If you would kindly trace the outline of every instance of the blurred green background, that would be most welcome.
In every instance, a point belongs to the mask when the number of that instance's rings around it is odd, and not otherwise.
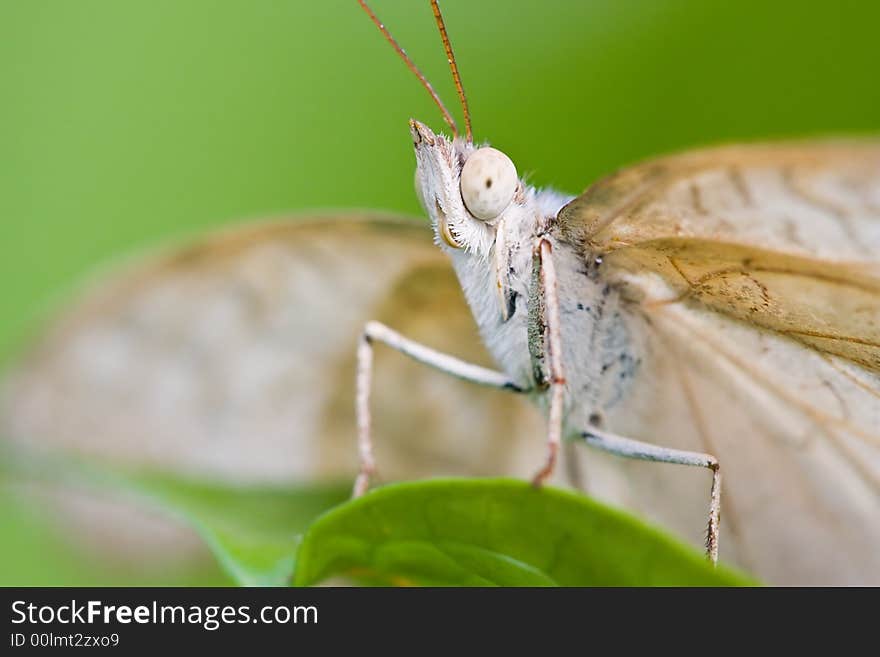
[[[134,250],[230,222],[308,208],[353,207],[419,212],[412,186],[413,161],[406,121],[413,116],[442,129],[438,111],[353,0],[76,0],[0,0],[0,286],[0,359],[8,359],[38,326],[45,312],[93,268]],[[803,135],[876,132],[880,126],[880,87],[878,83],[880,3],[873,1],[547,0],[444,0],[443,7],[471,105],[476,136],[505,150],[534,183],[576,192],[605,172],[651,154],[713,142]],[[427,1],[375,0],[372,5],[456,112],[455,96]],[[48,541],[23,513],[2,513],[0,535],[21,538],[4,544],[6,554],[31,554],[35,573],[45,572],[47,561],[34,556]]]

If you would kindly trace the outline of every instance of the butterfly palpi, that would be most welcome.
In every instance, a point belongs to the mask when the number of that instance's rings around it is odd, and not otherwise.
[[[877,140],[821,141],[727,146],[675,155],[640,164],[598,181],[577,197],[528,186],[503,152],[475,143],[460,78],[436,0],[431,1],[466,117],[464,137],[434,91],[368,7],[360,3],[436,100],[452,130],[451,139],[414,120],[409,124],[417,162],[416,187],[439,246],[419,224],[379,214],[312,218],[237,228],[140,264],[91,288],[5,379],[1,429],[19,443],[56,445],[239,480],[275,481],[335,475],[361,467],[354,493],[365,492],[375,468],[384,478],[453,472],[475,474],[528,471],[538,484],[554,476],[558,457],[583,490],[661,521],[696,543],[705,532],[709,556],[718,556],[720,516],[725,518],[721,556],[776,584],[880,583],[880,153]],[[502,393],[445,382],[432,368]],[[531,398],[546,414],[542,423],[517,398]],[[370,416],[377,420],[375,458]],[[477,331],[494,364],[485,362]]]

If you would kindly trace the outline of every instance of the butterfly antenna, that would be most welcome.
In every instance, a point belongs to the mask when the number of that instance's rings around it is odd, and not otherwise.
[[[444,119],[451,129],[454,137],[458,136],[458,128],[453,118],[428,80],[393,37],[388,30],[364,0],[357,1],[407,66],[419,80],[428,92],[441,111]],[[468,139],[470,142],[470,127],[468,115],[465,113],[468,129]],[[438,15],[439,9],[435,9],[435,16]],[[451,49],[447,48],[447,52],[451,54]],[[457,71],[454,75],[457,81]],[[448,42],[445,36],[444,41]]]
[[[473,142],[472,133],[471,120],[466,97],[457,65],[449,38],[438,2],[438,0],[430,0],[436,22],[445,50],[457,92],[463,109],[466,133],[466,138],[468,142]]]

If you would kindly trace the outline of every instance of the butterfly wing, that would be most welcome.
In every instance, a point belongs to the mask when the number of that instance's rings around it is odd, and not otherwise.
[[[354,406],[355,346],[365,321],[376,319],[423,343],[485,365],[489,363],[453,272],[424,223],[377,216],[313,217],[239,227],[140,261],[89,286],[5,378],[0,409],[0,432],[22,447],[58,449],[239,483],[281,483],[323,479],[350,480],[357,470]],[[478,475],[525,472],[539,459],[542,447],[537,413],[516,396],[461,383],[378,345],[372,404],[380,481],[446,473]],[[535,456],[530,462],[515,449],[521,437]]]
[[[601,255],[600,269],[648,325],[650,359],[625,408],[617,409],[615,430],[643,440],[716,454],[725,473],[723,553],[771,581],[783,583],[880,582],[880,319],[880,143],[827,143],[725,147],[645,163],[600,182],[559,211],[559,227],[566,239],[582,246],[592,260]],[[700,516],[699,506],[657,502],[671,491],[699,490],[705,483],[656,466],[654,475],[629,477],[617,496],[684,531]]]

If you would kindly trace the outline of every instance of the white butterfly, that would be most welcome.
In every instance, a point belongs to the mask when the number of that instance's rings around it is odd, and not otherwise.
[[[505,154],[460,137],[449,139],[413,121],[418,192],[434,229],[436,249],[421,226],[380,215],[315,218],[239,228],[134,267],[89,291],[7,378],[1,429],[22,443],[51,444],[237,480],[281,481],[342,475],[355,470],[353,406],[358,408],[363,491],[374,462],[385,480],[442,473],[550,475],[560,437],[602,448],[567,453],[568,474],[592,494],[632,508],[698,542],[709,509],[711,538],[717,531],[718,471],[723,473],[721,556],[774,583],[880,583],[880,223],[880,142],[866,141],[730,146],[669,157],[625,169],[574,197],[527,186]],[[464,379],[530,396],[549,414],[549,430],[517,397],[460,384],[387,350],[372,348],[379,341]],[[693,469],[621,459],[620,454],[704,466]],[[471,313],[496,368],[485,360]],[[376,458],[371,454],[370,413],[375,419]],[[540,435],[549,433],[550,452],[544,452]],[[352,390],[355,369],[359,370],[357,401]]]

